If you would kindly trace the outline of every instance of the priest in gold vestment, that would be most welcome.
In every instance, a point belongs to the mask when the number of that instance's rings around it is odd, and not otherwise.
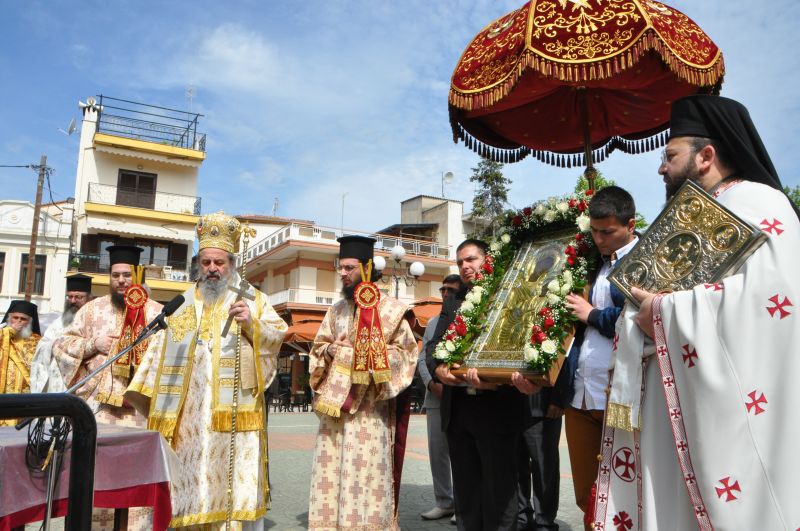
[[[242,290],[240,277],[235,270],[235,255],[242,229],[236,218],[217,213],[202,217],[197,226],[199,242],[198,264],[200,276],[197,285],[184,292],[185,302],[168,318],[161,351],[149,351],[125,396],[148,415],[148,428],[160,431],[175,450],[181,465],[172,485],[173,528],[223,529],[227,521],[231,433],[233,422],[233,404],[236,399],[231,519],[233,529],[262,529],[269,501],[267,477],[267,444],[263,393],[276,374],[278,353],[287,326],[268,303],[263,293],[250,287]],[[235,389],[237,346],[239,340],[239,386]],[[230,315],[235,320],[225,338],[221,334]]]
[[[35,304],[21,300],[13,300],[2,321],[5,325],[0,331],[0,394],[21,393],[30,393],[30,365],[38,343],[41,338],[40,333],[37,308]],[[16,424],[16,420],[12,419],[0,420],[0,426],[10,426]]]
[[[372,279],[369,272],[373,255],[374,239],[357,236],[340,237],[339,272],[344,297],[328,310],[310,352],[310,385],[315,392],[314,407],[320,418],[312,469],[308,527],[315,530],[345,529],[349,531],[399,530],[395,500],[394,448],[396,432],[396,406],[394,398],[411,383],[416,368],[417,344],[405,315],[409,308],[394,298],[382,295],[373,282],[363,282],[362,278]]]

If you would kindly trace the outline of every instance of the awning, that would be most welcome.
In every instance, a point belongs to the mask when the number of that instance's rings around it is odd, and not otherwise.
[[[284,343],[308,343],[313,342],[315,338],[322,321],[322,318],[311,317],[307,319],[300,321],[295,320],[293,325],[289,327],[284,338]]]
[[[428,297],[416,301],[413,303],[412,308],[416,321],[415,326],[423,328],[427,327],[427,323],[431,318],[440,315],[442,303],[442,299],[435,297]]]
[[[134,220],[92,213],[86,216],[87,228],[91,231],[116,234],[130,234],[135,236],[156,238],[178,242],[193,242],[195,236],[193,227],[187,225],[172,223],[161,223],[154,221],[149,223],[132,221]]]

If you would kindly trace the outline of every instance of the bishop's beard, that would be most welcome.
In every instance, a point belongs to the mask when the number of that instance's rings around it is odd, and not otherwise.
[[[201,273],[199,277],[199,290],[204,304],[212,305],[216,303],[224,297],[231,280],[233,274],[229,273],[223,276],[212,273],[205,274]]]
[[[354,293],[356,288],[358,284],[355,283],[349,286],[345,286],[343,285],[340,292],[342,296],[347,300],[354,300]]]

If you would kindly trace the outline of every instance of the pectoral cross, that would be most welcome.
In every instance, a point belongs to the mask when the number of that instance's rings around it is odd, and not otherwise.
[[[237,294],[237,297],[234,302],[240,301],[244,298],[254,301],[255,299],[255,295],[250,293],[250,284],[243,278],[242,278],[238,287],[236,286],[228,286],[228,289]],[[220,337],[226,337],[229,331],[233,321],[233,316],[229,315]]]

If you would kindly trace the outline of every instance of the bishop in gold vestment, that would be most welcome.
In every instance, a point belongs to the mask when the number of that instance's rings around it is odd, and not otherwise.
[[[136,406],[148,414],[148,428],[160,431],[171,444],[182,464],[172,485],[173,528],[223,529],[227,519],[230,455],[234,392],[237,403],[232,476],[232,529],[263,529],[263,517],[268,509],[269,493],[267,478],[267,443],[263,393],[276,374],[277,356],[287,326],[268,303],[264,294],[250,287],[246,290],[251,298],[238,299],[239,295],[228,287],[240,286],[240,276],[234,271],[235,257],[232,253],[238,243],[240,228],[238,220],[219,213],[202,217],[198,225],[200,281],[184,293],[185,301],[168,320],[168,329],[163,332],[163,348],[146,356],[126,395]],[[225,338],[221,333],[230,315],[236,320]],[[239,340],[239,387],[235,388],[237,344]]]
[[[315,392],[314,407],[321,419],[314,453],[308,521],[309,529],[358,531],[399,529],[394,489],[395,397],[411,383],[416,365],[418,346],[405,316],[408,308],[393,298],[382,295],[374,308],[380,323],[380,335],[373,327],[367,336],[372,344],[385,344],[385,359],[377,355],[364,367],[359,349],[354,348],[364,336],[360,323],[363,310],[356,311],[357,286],[362,285],[360,267],[371,262],[374,239],[349,236],[340,239],[339,275],[342,281],[344,298],[329,309],[317,334],[310,356],[311,387]],[[376,322],[373,314],[367,321]]]
[[[0,394],[21,393],[30,393],[30,365],[38,343],[41,337],[39,327],[37,308],[35,304],[20,300],[16,300],[11,302],[8,310],[2,322],[8,325],[0,330]],[[13,426],[17,421],[13,419],[0,420],[0,426]]]

